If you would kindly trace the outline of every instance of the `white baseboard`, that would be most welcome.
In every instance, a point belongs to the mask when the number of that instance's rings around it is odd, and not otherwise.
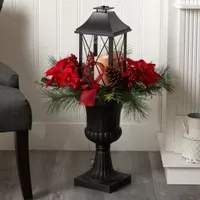
[[[167,184],[172,185],[200,185],[200,179],[199,181],[200,173],[200,169],[198,168],[165,168],[165,172],[166,176]]]
[[[94,149],[94,145],[90,143],[85,137],[84,132],[85,124],[77,123],[34,123],[33,128],[30,134],[30,150],[62,150],[87,151],[91,149]],[[121,138],[116,142],[112,144],[112,150],[123,151],[155,151],[159,150],[158,145],[157,138],[156,140],[157,135],[156,130],[159,130],[159,125],[153,125],[149,123],[144,124],[142,123],[140,124],[122,124],[123,133]],[[2,133],[0,136],[0,150],[14,150],[14,139],[12,133]]]

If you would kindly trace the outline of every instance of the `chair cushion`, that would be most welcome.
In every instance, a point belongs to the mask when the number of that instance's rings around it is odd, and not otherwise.
[[[24,95],[17,89],[9,87],[4,86],[0,86],[0,132],[17,131],[31,130],[32,118],[31,108],[29,102],[25,99]]]

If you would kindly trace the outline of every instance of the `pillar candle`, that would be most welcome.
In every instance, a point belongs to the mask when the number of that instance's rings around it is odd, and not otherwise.
[[[103,64],[105,68],[105,71],[108,66],[108,55],[102,56],[104,55],[100,56],[99,57],[97,61],[98,62]],[[99,75],[99,74],[103,73],[101,69],[98,65],[98,63],[95,67],[94,65],[94,79],[96,79]],[[108,81],[107,77],[105,73],[104,71],[104,73],[103,80],[99,82],[100,85],[104,85],[104,83],[106,87],[109,83],[108,82]],[[95,57],[95,62],[97,58],[98,57]]]
[[[121,53],[119,52],[113,52],[113,66],[120,70],[121,72],[123,69],[123,62]],[[104,66],[106,71],[107,66],[108,68],[108,64],[109,56],[107,55],[102,55],[98,57],[93,58],[95,59],[95,62],[97,58],[98,58],[97,62],[102,63]],[[94,79],[96,79],[102,72],[100,68],[97,63],[96,67],[95,65],[94,68]],[[105,86],[108,86],[109,84],[107,76],[108,75],[104,72],[103,80],[99,82],[100,85],[104,85],[105,83]],[[120,56],[121,55],[120,61],[120,65],[118,62],[119,62],[118,59]]]

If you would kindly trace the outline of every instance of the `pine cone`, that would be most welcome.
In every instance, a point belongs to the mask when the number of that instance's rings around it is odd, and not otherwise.
[[[108,77],[109,86],[112,87],[119,83],[119,82],[121,79],[122,75],[120,71],[114,67],[112,66],[108,66],[106,69],[107,79]]]

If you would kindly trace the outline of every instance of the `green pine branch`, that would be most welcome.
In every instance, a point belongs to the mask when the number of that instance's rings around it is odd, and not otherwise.
[[[52,67],[56,65],[57,64],[57,60],[54,58],[56,57],[50,56],[49,55],[48,60],[49,67]]]
[[[125,117],[129,118],[140,119],[146,118],[148,115],[149,107],[146,101],[146,98],[142,96],[136,95],[132,92],[126,95],[129,97],[129,101],[128,98],[126,102],[124,102],[123,107],[125,115]]]
[[[76,110],[79,106],[80,92],[79,90],[75,91],[72,87],[54,88],[48,87],[50,88],[42,88],[41,91],[42,96],[46,98],[47,100],[46,104],[48,113],[57,113],[60,111],[67,110],[65,111],[72,110]]]
[[[175,78],[171,72],[170,67],[171,66],[164,67],[166,66],[161,66],[161,67],[157,69],[157,73],[159,73],[161,75],[162,79],[159,79],[157,85],[161,87],[162,88],[164,88],[167,92],[171,93],[175,91],[176,87],[175,88],[175,84],[174,82]]]

